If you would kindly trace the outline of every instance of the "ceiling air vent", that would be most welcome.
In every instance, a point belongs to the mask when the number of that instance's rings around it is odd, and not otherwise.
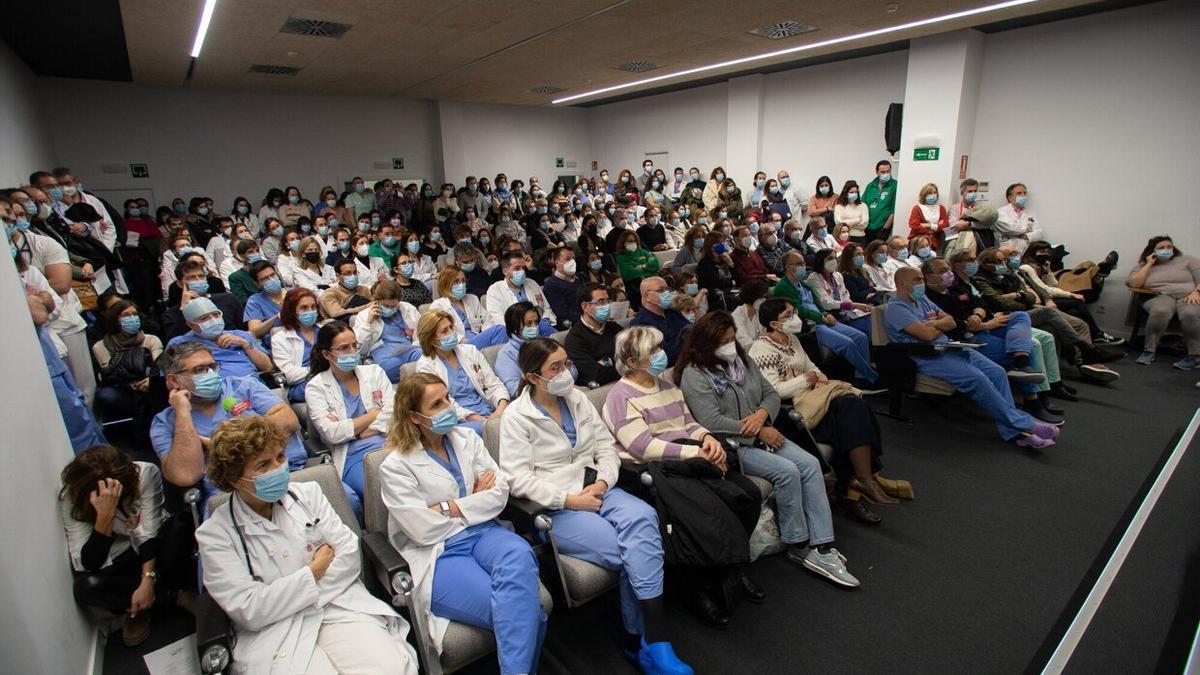
[[[817,30],[814,26],[793,21],[787,21],[766,26],[750,31],[749,33],[766,39],[777,40],[807,33]]]
[[[656,64],[644,61],[638,61],[636,60],[618,65],[617,68],[618,69],[630,72],[644,72],[662,67],[662,64]]]
[[[292,17],[288,19],[281,28],[279,32],[318,37],[341,38],[352,26],[348,24],[319,20]]]
[[[551,95],[563,91],[563,88],[551,85],[541,85],[532,88],[530,91],[533,93]]]
[[[255,64],[251,65],[248,72],[252,73],[272,75],[295,76],[301,69],[297,67],[275,65],[263,64]]]

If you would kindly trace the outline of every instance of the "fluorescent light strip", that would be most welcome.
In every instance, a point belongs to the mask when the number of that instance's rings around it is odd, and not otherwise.
[[[829,46],[967,17],[1032,3],[1038,0],[1008,0],[1008,1],[907,23],[780,50],[656,76],[552,100],[552,104],[558,104],[660,81],[699,73]]]
[[[196,58],[200,55],[205,39],[215,8],[216,0],[205,0],[205,4],[197,31],[195,39],[191,52],[191,57]]]

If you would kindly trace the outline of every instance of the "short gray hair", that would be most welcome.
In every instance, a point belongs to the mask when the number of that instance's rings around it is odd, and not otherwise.
[[[479,253],[475,246],[469,241],[460,241],[453,246],[453,253],[455,257],[475,256],[479,256]]]
[[[159,369],[165,374],[176,374],[182,370],[181,362],[193,354],[202,351],[211,355],[211,349],[203,343],[196,341],[186,341],[167,346],[157,361]]]
[[[656,349],[663,342],[663,334],[657,328],[646,326],[632,326],[619,333],[616,337],[614,351],[614,364],[621,377],[632,371],[627,362],[631,360],[637,362],[649,359]]]

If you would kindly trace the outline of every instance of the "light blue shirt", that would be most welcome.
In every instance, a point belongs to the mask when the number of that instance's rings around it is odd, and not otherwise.
[[[925,342],[911,335],[904,330],[907,326],[925,321],[940,312],[939,308],[927,298],[923,298],[915,302],[896,297],[887,304],[885,314],[885,325],[891,342],[912,344]],[[931,342],[934,344],[948,342],[949,338],[942,333],[939,337]]]

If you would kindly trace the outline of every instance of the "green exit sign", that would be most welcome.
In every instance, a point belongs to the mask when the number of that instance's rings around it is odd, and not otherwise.
[[[565,165],[564,158],[560,157],[556,157],[555,162],[556,169],[557,168],[563,168]]]
[[[392,169],[397,170],[404,169],[404,162],[403,158],[392,158]]]
[[[914,161],[935,161],[939,159],[939,148],[914,148]]]
[[[143,163],[141,164],[130,164],[130,173],[133,178],[148,178],[149,174],[148,165]]]

